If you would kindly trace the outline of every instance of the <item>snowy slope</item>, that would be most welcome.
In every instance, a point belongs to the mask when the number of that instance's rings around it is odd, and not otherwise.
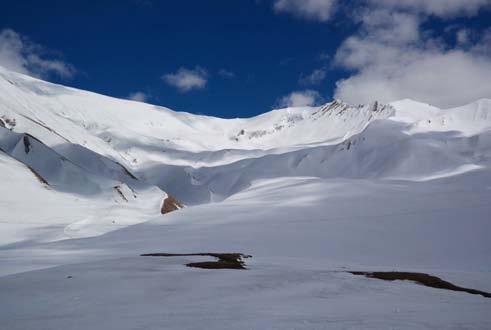
[[[143,221],[149,216],[154,216],[160,213],[160,207],[167,194],[158,188],[141,183],[129,178],[118,181],[118,172],[103,167],[98,175],[86,170],[60,155],[29,135],[14,133],[0,127],[0,158],[0,197],[0,222],[3,228],[0,237],[3,245],[26,240],[31,241],[48,241],[97,235]],[[101,160],[95,157],[94,164]],[[119,214],[124,214],[123,219]]]
[[[444,110],[409,100],[402,100],[389,105],[376,104],[352,106],[336,101],[317,108],[291,108],[272,111],[253,118],[228,120],[177,112],[164,108],[137,102],[122,100],[52,84],[0,69],[1,109],[4,121],[15,122],[14,132],[31,134],[66,158],[75,157],[78,151],[64,145],[80,145],[114,161],[151,185],[157,185],[188,204],[198,204],[226,198],[249,184],[252,179],[282,175],[309,175],[325,177],[370,177],[425,178],[482,167],[487,160],[486,153],[488,146],[488,131],[491,126],[490,101],[485,99],[461,108]],[[476,155],[473,143],[478,150]]]
[[[254,181],[282,177],[310,176],[322,178],[338,178],[424,181],[489,168],[491,143],[491,101],[485,99],[454,109],[441,109],[406,99],[389,104],[349,105],[337,100],[320,107],[290,108],[271,111],[256,117],[230,120],[189,114],[147,104],[113,98],[46,82],[0,68],[0,147],[4,153],[29,167],[55,190],[98,199],[142,205],[149,201],[153,212],[157,212],[167,192],[188,205],[222,201],[251,186]],[[149,195],[138,199],[140,193]],[[16,190],[5,186],[5,191]]]
[[[101,329],[200,329],[204,327],[212,329],[439,329],[443,328],[486,329],[491,326],[491,300],[483,297],[425,287],[409,282],[388,282],[358,277],[342,272],[346,270],[390,270],[428,272],[463,286],[491,291],[490,215],[491,177],[489,172],[472,173],[439,181],[420,183],[304,178],[283,178],[258,182],[225,202],[188,208],[144,223],[90,239],[64,241],[46,244],[29,244],[7,251],[0,251],[3,273],[13,275],[0,277],[0,317],[8,329],[44,328]],[[189,262],[209,259],[186,257],[164,258],[138,257],[140,253],[159,252],[241,252],[254,255],[245,271],[191,269],[184,265]],[[27,253],[36,263],[21,261]]]
[[[448,132],[453,131],[460,135],[471,136],[476,136],[483,132],[491,130],[491,99],[482,99],[465,106],[445,110],[428,117],[420,120],[415,123],[411,130],[413,133],[431,131],[437,132]]]
[[[319,107],[277,109],[253,118],[223,119],[189,114],[138,102],[117,99],[42,81],[0,68],[0,328],[15,329],[183,329],[290,329],[376,329],[387,328],[410,329],[490,329],[489,298],[425,287],[409,282],[387,282],[350,275],[345,270],[394,270],[427,272],[467,287],[491,292],[491,183],[491,100],[483,99],[455,109],[442,109],[407,99],[387,104],[349,105],[338,100]],[[190,269],[184,266],[193,257],[145,258],[137,255],[152,252],[240,252],[253,255],[246,271]],[[188,206],[177,212],[161,215],[162,202],[171,194]]]
[[[165,159],[165,155],[158,155],[169,149],[192,151],[199,151],[231,149],[267,149],[320,142],[351,135],[361,131],[373,119],[388,117],[394,111],[391,107],[374,104],[366,106],[351,106],[341,103],[335,102],[319,108],[294,108],[275,110],[253,118],[228,120],[172,111],[168,109],[138,102],[117,99],[48,83],[26,76],[6,71],[0,68],[0,78],[2,117],[16,121],[16,130],[30,133],[50,145],[69,142],[81,144],[98,153],[131,162],[146,161],[142,151],[148,152],[158,160]]]

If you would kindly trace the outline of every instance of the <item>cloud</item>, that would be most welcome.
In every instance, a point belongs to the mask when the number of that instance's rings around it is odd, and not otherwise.
[[[336,0],[275,0],[273,7],[276,13],[287,13],[299,17],[311,20],[324,22],[330,19],[335,9]]]
[[[404,44],[419,41],[420,37],[419,27],[421,23],[421,16],[405,12],[399,12],[386,8],[371,8],[360,11],[356,16],[358,20],[362,23],[359,32],[363,37],[385,43]]]
[[[149,95],[143,92],[133,92],[135,93],[130,93],[127,98],[131,100],[141,102],[145,102],[149,99]]]
[[[491,7],[491,1],[487,0],[362,0],[352,3],[355,5],[372,9],[377,8],[382,8],[393,11],[403,11],[415,14],[432,15],[442,18],[450,18],[460,16],[473,16],[477,14],[481,8]],[[338,0],[275,0],[273,7],[276,13],[287,13],[307,19],[324,22],[329,20],[333,15],[338,7],[342,7],[344,5],[342,1]],[[353,6],[351,6],[349,11],[353,10]],[[351,11],[349,15],[353,15]]]
[[[391,10],[401,10],[428,15],[432,15],[444,18],[447,18],[459,16],[471,16],[476,15],[481,8],[488,7],[491,5],[490,0],[369,0],[368,3],[373,6],[384,7]]]
[[[467,45],[470,41],[470,31],[467,29],[461,29],[457,31],[456,36],[456,40],[457,44],[462,45]]]
[[[44,47],[33,42],[28,38],[10,29],[4,29],[0,31],[0,65],[10,70],[41,78],[46,78],[53,74],[57,75],[62,78],[70,78],[75,74],[75,70],[73,66],[59,59],[49,58],[51,52]]]
[[[351,76],[337,82],[334,97],[353,103],[366,103],[375,100],[387,102],[405,98],[410,98],[442,107],[458,106],[480,98],[491,97],[491,53],[486,45],[491,39],[491,33],[487,31],[471,44],[470,31],[456,33],[457,46],[446,44],[443,38],[434,37],[434,31],[421,28],[427,17],[420,13],[436,15],[472,15],[482,3],[478,1],[446,1],[448,8],[439,7],[440,2],[430,1],[401,1],[383,0],[377,2],[377,6],[366,8],[359,13],[357,19],[361,24],[360,29],[353,35],[347,38],[337,50],[334,60],[334,65],[351,71]],[[459,8],[459,14],[452,8]]]
[[[301,84],[308,85],[315,85],[320,83],[326,78],[327,74],[325,69],[321,68],[320,69],[316,69],[314,70],[309,74],[305,76],[301,76],[299,81]]]
[[[207,77],[208,75],[206,70],[198,66],[193,69],[179,68],[176,73],[171,73],[163,75],[162,78],[166,83],[172,86],[177,88],[180,92],[186,92],[190,91],[194,89],[202,89],[206,86],[207,82]]]
[[[490,57],[491,55],[491,27],[490,27],[482,33],[480,39],[472,45],[471,44],[470,50],[475,53],[483,56],[487,56]]]
[[[235,73],[222,68],[218,71],[218,75],[224,78],[228,78],[230,79],[235,77]]]
[[[295,91],[287,95],[282,97],[279,102],[279,107],[292,107],[313,106],[319,104],[322,100],[321,96],[317,91],[311,90],[305,90],[303,91]]]
[[[387,64],[378,63],[362,69],[356,74],[346,79],[337,82],[335,97],[353,103],[366,103],[376,100],[387,102],[405,98],[410,98],[432,104],[441,107],[450,107],[462,105],[481,98],[491,97],[491,61],[487,58],[478,56],[459,50],[444,52],[435,52],[427,51],[420,53],[416,50],[412,50],[400,56],[416,56],[413,60],[392,58]]]
[[[274,10],[278,13],[286,13],[307,19],[324,22],[332,18],[334,13],[345,16],[355,24],[356,31],[345,40],[337,50],[331,64],[335,67],[345,69],[351,75],[336,82],[334,97],[353,103],[366,103],[375,100],[388,102],[404,98],[410,98],[444,107],[458,106],[478,99],[491,97],[491,29],[481,31],[469,28],[444,28],[445,33],[455,33],[455,43],[451,44],[427,23],[430,16],[439,18],[443,24],[454,18],[475,16],[482,10],[491,8],[491,0],[362,0],[354,2],[349,6],[338,0],[274,0]],[[326,73],[323,69],[318,69],[306,76],[301,76],[299,82],[305,85],[314,85],[325,79]],[[309,95],[295,92],[282,99],[283,105],[294,104],[296,100],[307,100]]]

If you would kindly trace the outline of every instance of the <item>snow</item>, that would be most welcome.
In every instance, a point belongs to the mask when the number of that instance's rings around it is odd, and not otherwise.
[[[462,286],[491,292],[491,124],[491,101],[485,99],[454,109],[440,109],[411,100],[402,100],[389,104],[349,105],[337,100],[320,107],[278,109],[253,118],[223,119],[182,113],[143,103],[116,99],[41,81],[0,68],[0,311],[1,329],[352,329],[491,329],[491,300],[480,296],[431,288],[404,281],[388,282],[351,275],[346,270],[426,272]],[[202,252],[240,252],[254,256],[246,261],[248,270],[211,270],[188,268],[184,264],[209,257],[142,257],[138,255],[153,252],[183,253]],[[185,208],[162,216],[159,208],[169,193],[186,204]],[[38,180],[32,170],[49,183]]]
[[[425,119],[415,124],[412,130],[414,133],[418,132],[422,132],[430,130],[435,132],[454,131],[466,136],[473,136],[491,129],[491,113],[490,115],[491,100],[487,99],[482,99],[468,105],[442,111],[440,113]]]
[[[408,123],[412,123],[420,121],[436,115],[440,114],[441,110],[435,107],[425,103],[418,102],[408,99],[392,102],[391,104],[395,109],[395,114],[389,119]]]
[[[323,328],[327,325],[333,328],[442,328],[449,324],[463,328],[487,329],[491,321],[488,314],[491,302],[483,297],[428,288],[405,282],[386,282],[351,276],[340,271],[348,269],[406,270],[430,272],[464,285],[475,284],[481,273],[488,275],[480,289],[490,289],[489,272],[491,263],[488,239],[491,229],[488,217],[491,192],[482,185],[459,185],[459,190],[451,191],[458,182],[427,183],[377,183],[354,180],[326,180],[314,178],[292,178],[262,181],[219,205],[209,204],[190,208],[134,226],[90,239],[58,242],[37,246],[26,246],[1,254],[5,268],[15,267],[8,260],[16,260],[29,250],[32,259],[47,266],[62,266],[3,277],[0,283],[3,299],[0,315],[9,329],[30,328],[41,323],[46,328],[199,328],[203,325],[217,329]],[[165,258],[144,258],[137,254],[157,251],[182,252],[209,251],[239,251],[252,254],[247,271],[189,269],[183,264],[197,259],[189,257]],[[428,196],[433,196],[431,205],[427,203]],[[477,179],[470,177],[464,180],[470,182]]]

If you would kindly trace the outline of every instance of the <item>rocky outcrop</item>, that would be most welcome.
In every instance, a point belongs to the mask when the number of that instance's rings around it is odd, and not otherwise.
[[[164,200],[161,209],[161,214],[165,214],[173,211],[178,210],[184,207],[182,203],[181,203],[176,199],[170,195],[168,195]]]

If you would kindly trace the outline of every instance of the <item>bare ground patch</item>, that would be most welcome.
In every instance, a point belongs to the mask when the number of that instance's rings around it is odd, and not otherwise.
[[[165,253],[151,253],[147,254],[143,254],[140,256],[163,257],[168,257],[191,256],[208,256],[216,258],[216,261],[194,262],[186,264],[186,266],[195,268],[212,269],[246,269],[244,259],[252,257],[252,256],[239,253],[191,253],[187,254]]]
[[[347,272],[356,275],[361,275],[370,278],[374,278],[388,281],[401,280],[406,280],[415,282],[420,284],[426,286],[434,288],[442,289],[454,291],[466,292],[471,294],[480,295],[487,298],[491,298],[491,293],[486,292],[478,290],[467,288],[457,286],[449,282],[443,280],[438,277],[423,273],[407,272],[374,272],[352,271]]]

